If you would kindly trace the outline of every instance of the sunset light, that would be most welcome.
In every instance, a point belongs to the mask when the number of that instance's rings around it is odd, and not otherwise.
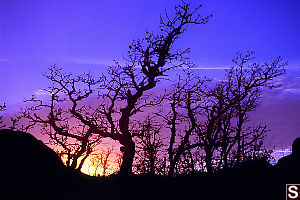
[[[191,199],[212,200],[252,200],[256,199],[289,200],[300,200],[300,0],[229,0],[225,1],[213,0],[206,1],[190,0],[120,0],[110,1],[88,0],[0,0],[0,143],[1,161],[6,164],[0,164],[0,199],[58,199],[161,200]]]

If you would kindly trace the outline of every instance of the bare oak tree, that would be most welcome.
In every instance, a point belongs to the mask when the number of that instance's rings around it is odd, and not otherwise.
[[[126,66],[117,65],[117,67],[112,69],[112,80],[117,84],[110,90],[113,94],[111,96],[111,109],[112,111],[115,98],[121,95],[121,99],[125,104],[120,110],[120,117],[118,121],[119,132],[110,136],[118,140],[123,146],[123,162],[120,171],[123,174],[130,174],[132,170],[132,165],[135,153],[135,144],[133,140],[134,135],[130,131],[129,126],[131,117],[135,114],[141,111],[142,108],[149,106],[152,102],[147,102],[147,97],[145,93],[156,86],[159,81],[165,74],[168,70],[187,65],[187,59],[184,54],[190,50],[172,52],[171,48],[174,43],[186,30],[189,24],[203,24],[207,23],[211,16],[202,17],[197,13],[201,6],[191,9],[190,5],[183,2],[182,4],[175,7],[175,15],[171,19],[167,13],[162,17],[161,15],[160,26],[161,33],[157,34],[146,32],[147,36],[145,38],[133,41],[132,45],[129,46],[129,54],[126,60]],[[113,118],[110,116],[112,112],[108,111],[108,119]],[[113,123],[110,124],[113,129],[117,126]],[[140,65],[140,68],[135,67]],[[116,71],[121,73],[115,73]]]
[[[228,70],[225,79],[220,81],[213,87],[207,87],[202,90],[199,90],[199,94],[206,103],[201,105],[201,112],[205,113],[206,120],[204,120],[198,124],[196,130],[198,138],[198,145],[203,146],[205,152],[206,166],[208,172],[213,172],[213,165],[214,153],[222,146],[228,145],[231,146],[236,146],[236,161],[240,162],[240,158],[248,146],[262,140],[267,130],[265,126],[249,127],[246,126],[250,112],[255,110],[259,105],[263,90],[267,89],[271,89],[279,86],[274,79],[279,76],[285,73],[285,67],[287,63],[281,61],[280,57],[269,63],[259,64],[251,61],[254,59],[253,52],[247,52],[246,54],[238,53],[233,60],[235,66]],[[231,131],[231,136],[227,133],[225,130]],[[227,123],[227,127],[223,126]]]
[[[196,117],[195,117],[198,107],[195,103],[199,101],[199,97],[197,92],[204,83],[206,81],[194,78],[189,74],[185,78],[179,77],[178,82],[174,84],[174,90],[169,94],[168,99],[170,103],[170,111],[167,113],[162,113],[164,114],[156,113],[160,116],[166,121],[170,130],[168,153],[169,167],[168,176],[171,177],[174,175],[175,169],[178,162],[183,155],[185,155],[187,148],[190,144],[190,142],[196,127]],[[179,141],[175,142],[177,137]]]
[[[249,113],[255,110],[259,105],[263,90],[267,89],[271,89],[279,86],[274,79],[280,75],[284,74],[287,63],[281,61],[280,57],[269,63],[265,63],[261,65],[251,61],[253,60],[253,52],[247,52],[246,54],[238,53],[233,60],[235,66],[228,70],[224,79],[216,81],[210,81],[187,77],[184,82],[178,83],[176,89],[171,95],[169,100],[170,104],[170,111],[165,118],[170,128],[171,135],[168,152],[170,165],[169,176],[173,176],[175,166],[181,156],[187,155],[188,151],[197,147],[204,152],[206,170],[211,173],[217,160],[220,160],[219,164],[227,165],[229,157],[231,161],[240,162],[242,156],[244,159],[249,152],[257,152],[262,151],[262,142],[267,131],[266,126],[262,125],[256,127],[248,126]],[[176,135],[180,139],[175,146]]]
[[[183,2],[175,8],[175,12],[172,17],[166,13],[160,19],[160,32],[157,34],[150,32],[146,32],[146,36],[142,39],[134,40],[129,47],[128,55],[125,59],[125,65],[115,61],[115,65],[108,68],[107,73],[102,75],[99,80],[95,80],[88,74],[76,77],[71,77],[71,75],[62,73],[61,69],[54,67],[50,68],[50,75],[45,76],[58,86],[50,88],[51,96],[51,103],[47,104],[40,100],[34,97],[30,101],[38,104],[36,106],[30,107],[23,111],[23,116],[31,121],[31,127],[39,123],[44,124],[46,132],[46,127],[51,126],[47,134],[54,139],[55,143],[68,150],[68,138],[75,139],[78,147],[77,154],[71,157],[74,158],[88,154],[102,137],[107,137],[117,141],[122,145],[121,150],[123,154],[122,164],[119,172],[124,175],[128,175],[132,173],[132,166],[135,153],[135,143],[133,139],[136,135],[133,126],[133,116],[142,112],[144,108],[161,104],[161,98],[155,99],[149,98],[151,95],[150,90],[156,87],[160,80],[164,78],[169,70],[180,67],[186,67],[190,65],[189,59],[185,56],[189,49],[182,51],[172,51],[172,46],[187,29],[189,25],[207,24],[211,16],[202,17],[199,13],[200,6],[193,8],[187,3]],[[97,107],[85,105],[82,102],[92,95],[94,91],[92,87],[97,85],[98,100]],[[70,126],[70,120],[75,120],[82,125],[80,131],[73,132],[76,128]],[[54,104],[67,101],[70,103],[71,107],[65,111],[60,107]],[[49,109],[48,115],[43,118],[36,113],[41,108]],[[73,84],[80,82],[86,89],[81,89]],[[62,99],[59,94],[62,92],[67,96]],[[77,161],[75,160],[72,166],[75,166]],[[68,114],[64,119],[63,114]]]
[[[12,129],[18,129],[23,131],[27,131],[36,126],[40,125],[42,133],[49,136],[49,144],[58,147],[57,151],[58,155],[62,157],[68,167],[80,170],[88,156],[92,153],[94,148],[101,142],[101,136],[92,132],[88,125],[84,123],[87,119],[93,121],[101,126],[101,122],[98,117],[99,114],[93,110],[91,106],[86,105],[86,99],[94,92],[95,86],[100,82],[93,79],[89,73],[78,76],[73,76],[71,73],[67,74],[63,73],[61,68],[59,68],[55,66],[50,67],[48,74],[43,75],[53,83],[48,89],[43,89],[43,97],[33,95],[31,99],[24,100],[28,103],[28,106],[22,109],[19,115],[18,115],[12,119],[13,123]],[[24,119],[28,122],[25,124],[18,124],[20,119]]]
[[[148,115],[144,121],[140,123],[140,127],[139,134],[137,142],[137,157],[135,165],[138,170],[138,172],[142,173],[157,174],[161,174],[163,170],[161,168],[163,164],[163,142],[161,134],[161,130],[162,126],[151,117],[149,116]]]

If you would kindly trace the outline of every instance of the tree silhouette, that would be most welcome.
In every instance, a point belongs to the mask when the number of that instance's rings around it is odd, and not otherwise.
[[[78,76],[73,76],[71,73],[67,74],[63,73],[61,68],[55,66],[51,66],[48,73],[43,75],[53,83],[48,89],[44,89],[44,94],[47,98],[33,95],[31,99],[24,100],[29,104],[26,108],[21,109],[21,113],[13,118],[13,124],[12,129],[26,131],[40,124],[42,133],[48,135],[50,139],[49,143],[58,147],[57,153],[63,158],[65,158],[66,165],[74,169],[80,170],[88,156],[93,152],[94,147],[100,143],[102,137],[98,134],[94,134],[89,127],[84,122],[89,119],[94,121],[100,124],[98,117],[99,114],[93,110],[91,106],[85,106],[85,100],[94,92],[94,88],[99,81],[94,80],[89,73]],[[20,119],[26,119],[28,123],[24,125],[18,125]]]
[[[95,80],[88,74],[72,78],[72,74],[64,74],[61,69],[54,66],[50,68],[50,75],[45,76],[57,86],[50,89],[52,99],[50,104],[44,104],[42,100],[33,97],[30,101],[38,104],[37,106],[29,107],[22,112],[24,117],[29,119],[31,127],[39,123],[43,124],[44,130],[56,144],[62,146],[68,153],[69,143],[68,137],[80,142],[74,144],[81,148],[76,148],[77,154],[72,153],[73,162],[72,166],[76,165],[76,158],[90,153],[101,137],[107,137],[117,141],[123,146],[119,149],[123,152],[123,161],[120,170],[121,174],[127,175],[132,173],[132,166],[135,153],[135,143],[133,139],[137,135],[133,126],[133,116],[142,112],[144,108],[160,104],[163,98],[149,98],[151,95],[150,90],[155,87],[167,74],[170,69],[181,67],[189,67],[191,64],[186,56],[185,56],[189,49],[182,51],[172,51],[172,46],[186,30],[189,25],[207,24],[211,16],[202,17],[199,13],[201,5],[195,8],[191,8],[190,4],[183,2],[179,5],[175,7],[175,14],[171,17],[166,13],[160,17],[160,32],[157,34],[150,32],[146,32],[146,36],[142,39],[134,40],[129,47],[128,55],[125,59],[125,64],[121,64],[116,61],[114,66],[110,66],[105,74],[102,75],[99,80]],[[94,90],[91,88],[97,85],[98,102],[96,107],[86,106],[81,103],[93,94]],[[71,104],[71,108],[64,111],[61,107],[55,108],[55,103],[59,103],[67,101]],[[79,121],[81,130],[74,134],[75,127],[69,127],[72,119]],[[41,107],[49,109],[48,115],[43,118],[36,113]],[[80,83],[85,89],[76,88],[76,83]],[[59,98],[61,92],[65,94],[66,98]],[[50,126],[53,128],[49,130],[45,129]],[[63,114],[67,114],[67,117],[63,118]]]
[[[149,116],[148,115],[144,121],[140,123],[140,127],[137,145],[137,157],[136,164],[135,164],[138,170],[137,171],[141,173],[158,174],[162,174],[164,170],[164,165],[163,167],[164,161],[162,155],[163,154],[163,150],[162,148],[164,144],[161,135],[161,130],[162,126],[151,117]]]
[[[166,12],[164,17],[161,16],[160,25],[160,33],[158,34],[147,32],[143,39],[135,40],[129,47],[129,54],[126,60],[126,65],[122,66],[117,63],[116,68],[111,68],[109,72],[111,76],[110,80],[114,83],[110,89],[111,94],[110,98],[111,102],[110,110],[108,110],[107,115],[113,131],[116,126],[111,119],[112,110],[118,98],[123,101],[125,105],[119,110],[121,115],[118,121],[119,131],[115,134],[111,134],[110,137],[119,141],[123,146],[122,150],[123,154],[123,162],[120,170],[121,174],[130,174],[132,171],[132,165],[135,153],[135,144],[133,140],[134,134],[131,133],[129,127],[131,117],[143,108],[153,105],[153,102],[147,102],[147,98],[146,91],[153,89],[168,70],[189,65],[188,60],[185,55],[189,50],[181,51],[171,52],[171,48],[174,43],[185,31],[190,24],[203,24],[207,23],[211,16],[202,17],[197,13],[201,6],[192,9],[190,4],[184,3],[175,7],[175,15],[171,19]],[[142,68],[135,68],[139,66]]]
[[[217,81],[207,80],[202,80],[198,77],[192,77],[189,73],[186,78],[180,78],[169,98],[170,108],[169,112],[164,118],[169,126],[171,135],[168,150],[170,166],[169,171],[169,176],[173,176],[176,164],[182,156],[187,155],[188,151],[197,147],[199,151],[203,151],[205,159],[205,167],[208,172],[213,172],[214,166],[219,159],[219,165],[228,165],[228,160],[238,162],[250,156],[258,156],[259,153],[266,153],[262,146],[267,129],[265,125],[261,125],[254,127],[247,125],[249,118],[249,112],[254,111],[259,105],[263,89],[271,89],[279,86],[274,79],[280,75],[284,74],[287,63],[281,61],[280,57],[269,63],[265,63],[261,65],[251,61],[254,59],[252,51],[245,54],[238,53],[233,60],[235,66],[228,70],[225,78]]]
[[[169,127],[171,134],[170,134],[168,151],[169,167],[168,176],[171,177],[174,175],[175,168],[177,163],[186,151],[186,147],[190,145],[190,140],[196,128],[196,124],[195,113],[198,107],[196,104],[192,104],[198,97],[197,92],[202,85],[205,81],[198,79],[192,78],[189,73],[186,78],[179,77],[178,82],[174,84],[174,90],[168,95],[168,99],[170,103],[170,111],[167,113],[156,113],[160,116],[166,121]],[[176,137],[180,137],[180,141],[176,143]],[[187,111],[184,114],[179,112],[183,110]],[[187,127],[183,125],[188,124]]]
[[[0,115],[0,128],[4,128],[5,126],[3,123],[3,116]],[[5,111],[6,110],[6,106],[5,103],[2,105],[0,105],[0,112]]]
[[[112,148],[105,148],[107,149],[102,149],[97,153],[93,155],[91,155],[89,168],[93,168],[94,172],[92,175],[95,176],[101,176],[99,175],[105,176],[107,175],[109,170],[113,171],[112,170],[112,161],[110,160],[113,150]]]
[[[280,57],[269,63],[259,64],[251,61],[254,59],[253,52],[247,52],[246,54],[238,53],[233,60],[235,66],[228,70],[226,75],[226,79],[219,82],[213,87],[204,87],[203,90],[199,90],[199,95],[205,103],[200,106],[201,110],[205,115],[206,119],[197,124],[196,132],[198,139],[198,144],[196,143],[192,146],[202,146],[205,152],[206,166],[208,172],[213,172],[213,163],[212,163],[215,151],[219,149],[221,146],[231,148],[235,145],[236,162],[240,162],[242,154],[246,154],[246,149],[251,146],[252,150],[261,150],[261,145],[259,144],[262,140],[266,131],[266,126],[246,127],[249,112],[254,111],[259,105],[263,89],[271,89],[279,86],[274,79],[275,78],[285,73],[285,67],[287,63],[281,61]],[[223,158],[226,159],[223,153]]]

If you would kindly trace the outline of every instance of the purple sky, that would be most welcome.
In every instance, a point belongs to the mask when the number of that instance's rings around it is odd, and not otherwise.
[[[113,1],[81,0],[0,0],[0,103],[6,102],[8,108],[7,112],[13,112],[23,99],[29,97],[37,91],[46,87],[48,83],[41,75],[50,65],[55,64],[63,67],[65,71],[86,72],[90,70],[95,73],[100,72],[115,59],[120,60],[126,53],[133,38],[142,37],[146,30],[157,30],[159,15],[166,8],[170,11],[177,1],[171,0],[119,0]],[[256,121],[268,123],[273,132],[272,145],[287,147],[295,137],[300,135],[300,11],[300,0],[229,0],[225,1],[215,0],[200,1],[203,5],[202,11],[204,15],[212,13],[213,17],[209,24],[191,28],[174,47],[179,48],[191,47],[191,58],[201,69],[196,72],[217,77],[224,71],[215,68],[223,68],[231,65],[231,59],[236,51],[254,50],[258,61],[272,60],[279,55],[289,62],[287,73],[281,80],[283,87],[267,93],[258,112],[253,114]],[[189,0],[193,4],[197,4],[197,0]]]

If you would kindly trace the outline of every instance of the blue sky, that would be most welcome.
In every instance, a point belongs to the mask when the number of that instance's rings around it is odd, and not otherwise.
[[[163,12],[165,8],[171,11],[177,1],[171,0],[119,0],[113,1],[79,0],[0,0],[0,103],[6,102],[10,110],[21,104],[23,99],[29,97],[38,90],[47,87],[48,82],[40,75],[51,65],[56,64],[63,67],[67,71],[73,71],[77,73],[87,72],[89,70],[96,73],[103,71],[107,65],[112,64],[113,59],[120,60],[126,54],[132,39],[142,37],[146,30],[158,31],[159,14]],[[231,65],[231,60],[235,52],[251,50],[256,52],[257,61],[271,60],[278,56],[289,62],[286,76],[282,79],[283,87],[267,94],[261,109],[257,114],[258,118],[269,123],[275,134],[274,144],[280,142],[282,137],[286,138],[282,145],[290,143],[292,139],[298,135],[300,114],[300,79],[300,1],[296,0],[206,0],[202,1],[190,0],[191,4],[202,3],[202,15],[214,14],[209,24],[191,27],[174,47],[183,49],[190,46],[191,50],[190,58],[203,70],[194,70],[198,73],[220,76],[222,70],[212,70],[208,68],[223,68]]]

